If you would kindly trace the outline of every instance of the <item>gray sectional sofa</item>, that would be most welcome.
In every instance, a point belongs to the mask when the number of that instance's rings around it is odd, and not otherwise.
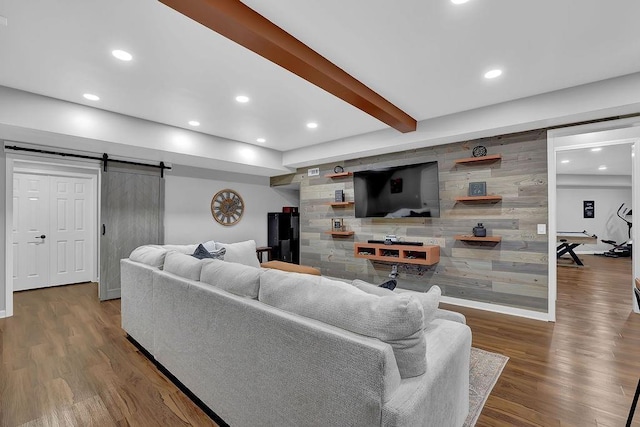
[[[127,334],[230,426],[462,426],[468,412],[469,362],[472,335],[460,314],[437,309],[438,288],[422,294],[390,292],[359,281],[347,283],[322,277],[259,268],[255,254],[255,242],[226,245],[228,257],[224,261],[191,257],[196,245],[170,246],[145,246],[134,250],[129,259],[121,260],[122,326]]]

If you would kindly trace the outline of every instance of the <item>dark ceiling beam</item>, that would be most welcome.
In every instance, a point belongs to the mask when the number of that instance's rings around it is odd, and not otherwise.
[[[416,120],[297,39],[238,0],[159,0],[164,4],[220,34],[323,89],[401,132],[415,131],[417,126]]]

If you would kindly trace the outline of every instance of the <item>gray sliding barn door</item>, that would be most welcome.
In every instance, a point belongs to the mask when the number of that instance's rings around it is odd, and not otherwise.
[[[100,275],[99,292],[100,300],[120,298],[120,259],[127,258],[133,249],[144,244],[162,244],[164,239],[164,180],[160,175],[160,169],[109,163],[106,172],[102,171],[101,190],[101,220],[102,226],[100,248]]]

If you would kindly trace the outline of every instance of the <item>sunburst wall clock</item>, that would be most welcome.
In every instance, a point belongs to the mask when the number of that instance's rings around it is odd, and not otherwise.
[[[229,189],[223,189],[214,195],[211,202],[211,212],[214,219],[223,226],[230,226],[236,224],[242,217],[244,210],[244,203],[242,198],[236,191]]]

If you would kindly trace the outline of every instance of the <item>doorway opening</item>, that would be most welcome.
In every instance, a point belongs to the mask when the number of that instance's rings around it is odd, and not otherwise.
[[[556,303],[558,292],[558,268],[565,275],[585,274],[589,268],[605,270],[610,266],[605,258],[590,254],[607,252],[612,247],[601,240],[628,240],[627,227],[615,214],[622,203],[628,211],[636,210],[639,202],[634,190],[638,188],[639,164],[633,153],[640,152],[640,119],[633,118],[553,130],[548,133],[549,245],[549,299],[548,320],[556,322]],[[630,277],[623,276],[629,286],[628,299],[629,307],[638,313],[638,307],[635,301],[633,288],[638,269],[638,259],[629,257],[626,264],[631,271]],[[570,254],[569,267],[560,267],[558,256]],[[631,240],[637,236],[637,230],[631,228]],[[572,267],[576,271],[569,273],[566,269]]]

